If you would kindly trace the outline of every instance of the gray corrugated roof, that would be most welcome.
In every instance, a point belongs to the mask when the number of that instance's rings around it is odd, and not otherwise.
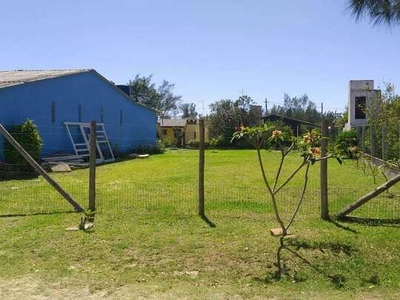
[[[2,88],[30,82],[58,77],[79,73],[91,71],[88,69],[69,69],[67,70],[20,70],[4,71],[0,71],[0,88]]]
[[[186,119],[163,119],[165,118],[158,120],[158,123],[163,127],[184,127],[186,124]]]

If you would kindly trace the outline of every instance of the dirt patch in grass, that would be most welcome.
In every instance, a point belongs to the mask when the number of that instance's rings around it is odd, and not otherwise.
[[[1,299],[16,300],[25,299],[134,299],[138,300],[143,299],[214,299],[230,299],[237,300],[246,299],[248,298],[237,294],[232,294],[224,288],[220,288],[216,286],[207,287],[203,287],[196,285],[191,285],[177,283],[176,286],[167,287],[143,283],[139,283],[135,285],[128,285],[116,288],[94,291],[88,286],[76,286],[63,283],[46,283],[34,278],[33,276],[26,276],[10,280],[0,279],[0,294]],[[252,299],[278,299],[273,297],[266,298],[256,297]]]
[[[355,294],[351,291],[339,291],[323,294],[316,292],[303,290],[293,291],[287,291],[279,289],[273,286],[255,287],[248,285],[243,286],[239,294],[237,290],[233,291],[229,286],[220,286],[216,285],[208,286],[204,286],[200,284],[189,284],[181,282],[177,280],[174,285],[166,286],[162,286],[145,283],[132,284],[119,287],[99,290],[94,290],[88,286],[83,285],[78,286],[64,282],[44,282],[32,276],[26,276],[10,280],[0,279],[0,298],[10,300],[31,299],[35,300],[44,299],[107,299],[118,299],[122,300],[129,299],[142,300],[146,299],[153,300],[158,299],[162,300],[169,299],[211,299],[220,300],[225,299],[235,300],[252,299],[256,300],[267,299],[328,299],[357,299],[361,300],[378,299],[399,299],[400,292],[389,291],[385,292],[381,291],[377,292],[372,289],[359,293]],[[257,289],[257,293],[253,294],[255,289]],[[183,277],[187,274],[181,274]]]

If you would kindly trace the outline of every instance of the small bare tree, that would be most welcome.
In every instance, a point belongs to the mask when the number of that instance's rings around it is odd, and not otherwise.
[[[264,126],[252,127],[243,127],[238,131],[234,133],[232,140],[237,139],[246,139],[249,143],[253,145],[257,152],[260,169],[267,193],[271,199],[275,218],[280,227],[281,231],[276,257],[277,261],[277,274],[279,278],[283,271],[281,253],[285,246],[284,242],[285,238],[288,234],[288,230],[294,221],[303,202],[308,182],[309,167],[319,161],[328,159],[333,156],[320,157],[320,149],[319,147],[321,138],[319,133],[316,129],[308,132],[299,139],[287,135],[273,126],[264,124]],[[287,223],[283,222],[277,201],[277,194],[283,191],[284,187],[305,167],[304,180],[297,204]],[[267,174],[261,154],[261,150],[263,149],[265,142],[269,142],[273,146],[279,149],[281,155],[279,166],[272,181]],[[282,183],[278,184],[283,166],[288,154],[294,150],[295,146],[300,152],[301,160],[298,166]],[[340,157],[337,161],[341,162]]]

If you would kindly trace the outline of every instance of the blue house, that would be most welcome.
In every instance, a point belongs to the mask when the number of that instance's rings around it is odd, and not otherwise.
[[[78,131],[83,133],[87,124],[93,120],[103,125],[107,137],[112,150],[120,152],[130,152],[135,146],[156,146],[156,111],[146,106],[134,102],[122,91],[111,82],[94,70],[90,69],[81,69],[77,70],[65,70],[31,71],[24,70],[12,71],[0,71],[0,122],[6,129],[13,125],[22,123],[31,118],[36,124],[43,140],[42,157],[60,154],[75,154],[77,150],[71,137]],[[0,151],[1,157],[3,152],[4,139],[0,136]]]

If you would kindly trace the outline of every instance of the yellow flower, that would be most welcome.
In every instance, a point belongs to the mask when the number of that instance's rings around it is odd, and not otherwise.
[[[309,143],[311,143],[312,139],[310,135],[308,134],[307,134],[303,136],[303,141],[308,144]]]
[[[320,156],[321,152],[320,148],[318,147],[312,147],[309,149],[309,153],[314,157],[316,157]]]
[[[278,138],[282,136],[282,131],[278,130],[274,130],[272,133],[272,137]]]

